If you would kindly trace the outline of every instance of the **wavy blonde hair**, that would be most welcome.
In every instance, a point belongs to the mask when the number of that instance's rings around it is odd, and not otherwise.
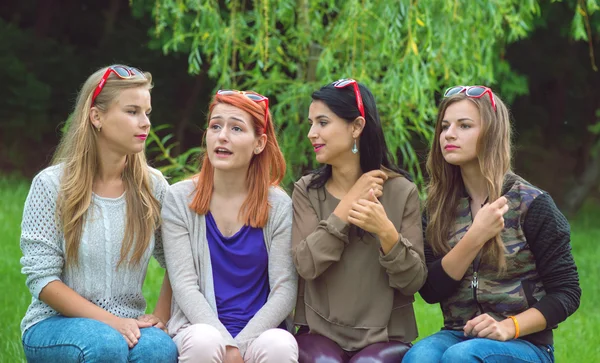
[[[447,108],[451,105],[464,100],[472,102],[479,110],[482,123],[482,129],[477,142],[477,155],[480,168],[486,182],[488,193],[488,199],[491,203],[501,196],[505,176],[511,172],[511,139],[512,133],[509,112],[506,106],[498,96],[494,94],[497,111],[494,110],[488,97],[475,98],[467,97],[463,92],[444,99],[440,103],[433,141],[427,160],[426,166],[430,179],[427,187],[428,195],[425,205],[425,209],[428,220],[426,231],[426,238],[436,255],[442,256],[449,252],[450,248],[448,242],[456,216],[456,211],[459,200],[463,195],[464,185],[459,167],[446,162],[442,154],[439,140],[442,129],[442,122]],[[501,237],[498,235],[485,244],[482,250],[482,260],[496,267],[500,274],[506,269],[505,250]]]
[[[92,106],[92,95],[108,67],[103,67],[90,76],[83,85],[79,93],[67,132],[63,136],[52,162],[53,166],[62,162],[64,165],[57,202],[57,217],[64,233],[66,264],[77,264],[79,248],[83,228],[92,199],[92,186],[99,167],[99,153],[97,139],[97,133],[90,120],[90,110]],[[131,264],[139,264],[143,255],[149,244],[152,235],[160,223],[160,206],[152,191],[151,179],[144,151],[127,156],[122,178],[125,184],[126,214],[125,232],[121,247],[121,255],[118,265],[127,260]],[[113,74],[109,76],[102,90],[93,104],[103,113],[107,111],[123,90],[141,87],[151,90],[153,86],[151,73],[144,73],[145,78],[140,75],[127,79],[122,79]]]

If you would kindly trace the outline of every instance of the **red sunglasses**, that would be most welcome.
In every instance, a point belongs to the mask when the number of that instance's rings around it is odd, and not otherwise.
[[[227,90],[226,90],[218,90],[216,95],[227,95],[240,94],[245,96],[251,100],[257,103],[261,102],[265,102],[265,120],[263,132],[266,134],[268,122],[269,102],[267,97],[252,91]]]
[[[113,73],[117,76],[122,79],[128,79],[133,78],[139,76],[146,78],[143,72],[135,68],[121,65],[116,65],[108,67],[108,68],[102,77],[100,81],[93,94],[91,104],[94,105],[95,100],[100,93],[104,87],[111,73]]]
[[[362,98],[357,81],[353,79],[341,79],[331,84],[336,88],[344,88],[352,84],[354,91],[358,108],[360,113],[363,118],[365,118],[365,114],[363,102]]]
[[[448,88],[444,94],[444,97],[449,97],[453,95],[465,92],[466,96],[473,98],[480,98],[484,96],[482,95],[488,94],[494,111],[496,111],[496,105],[493,94],[492,90],[490,88],[483,86],[453,86],[455,87]]]

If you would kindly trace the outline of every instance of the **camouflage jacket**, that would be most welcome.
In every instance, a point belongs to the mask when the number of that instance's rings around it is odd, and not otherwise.
[[[440,303],[444,317],[444,329],[461,330],[467,321],[485,312],[499,321],[533,307],[540,311],[546,320],[547,326],[545,330],[522,337],[535,344],[553,344],[552,330],[579,307],[581,292],[577,270],[571,252],[569,223],[558,209],[549,195],[516,175],[510,174],[506,177],[502,193],[508,199],[509,210],[505,215],[505,227],[501,233],[506,251],[507,272],[499,278],[493,266],[480,263],[475,274],[472,264],[460,281],[455,281],[444,270],[441,263],[443,256],[436,255],[426,240],[424,251],[428,268],[427,280],[419,294],[429,303]],[[470,198],[466,193],[458,202],[455,225],[449,237],[449,243],[452,248],[461,240],[473,222],[470,209]]]
[[[526,239],[522,227],[527,210],[534,199],[542,194],[541,190],[521,179],[516,181],[503,195],[508,199],[509,210],[504,216],[505,227],[501,233],[501,237],[504,243],[507,268],[507,273],[498,279],[496,268],[481,262],[476,272],[472,263],[454,294],[441,302],[444,319],[444,326],[448,329],[462,329],[466,322],[474,317],[486,312],[497,320],[502,320],[511,315],[515,315],[529,308],[546,294],[543,284],[537,272],[535,258]],[[459,201],[454,231],[449,240],[450,247],[454,247],[463,237],[473,222],[471,213],[469,196],[466,196]]]

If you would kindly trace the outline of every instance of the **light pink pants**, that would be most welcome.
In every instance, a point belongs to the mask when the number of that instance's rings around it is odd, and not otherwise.
[[[173,339],[178,349],[180,363],[223,363],[226,352],[226,343],[219,331],[215,328],[206,324],[194,324],[179,332]],[[243,357],[246,363],[298,363],[298,347],[295,339],[292,334],[282,329],[269,329],[257,337],[249,346]]]

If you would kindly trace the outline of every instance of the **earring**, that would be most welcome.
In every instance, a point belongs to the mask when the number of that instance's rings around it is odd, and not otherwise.
[[[357,154],[359,150],[358,151],[357,143],[356,139],[354,139],[354,143],[352,148],[351,150],[353,154]]]
[[[254,152],[255,154],[259,154],[260,153],[260,149],[258,148],[256,148]]]
[[[101,126],[99,125],[95,126],[95,127],[98,133],[99,132],[101,131]]]

